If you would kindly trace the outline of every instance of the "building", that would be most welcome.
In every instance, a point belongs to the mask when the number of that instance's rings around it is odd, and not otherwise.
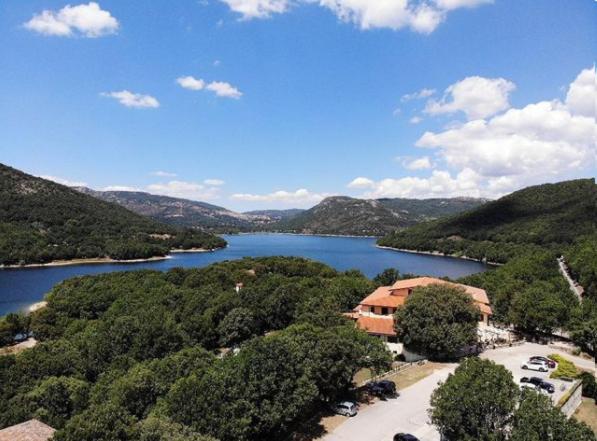
[[[47,441],[51,439],[55,432],[55,429],[35,419],[32,419],[20,424],[8,427],[4,429],[0,430],[0,441]]]
[[[460,288],[470,295],[480,311],[480,321],[486,325],[492,312],[487,295],[485,290],[467,285],[459,284],[431,277],[421,277],[412,279],[400,280],[390,286],[380,287],[360,302],[353,312],[348,315],[356,321],[358,327],[373,335],[381,337],[386,342],[396,342],[396,334],[394,327],[393,315],[398,307],[402,306],[414,289],[435,284],[442,284]]]

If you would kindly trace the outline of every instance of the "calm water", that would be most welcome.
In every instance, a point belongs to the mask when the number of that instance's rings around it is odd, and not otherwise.
[[[178,253],[166,260],[151,262],[121,264],[103,264],[17,269],[0,269],[0,316],[10,312],[17,311],[43,299],[44,295],[58,282],[76,276],[117,271],[130,271],[144,268],[158,270],[165,270],[175,267],[202,267],[218,261],[229,260],[250,256],[271,256],[275,255],[300,256],[320,261],[340,270],[359,269],[368,277],[373,277],[384,269],[390,267],[398,268],[402,273],[410,273],[423,275],[459,277],[486,270],[487,266],[481,263],[453,258],[413,254],[375,248],[375,240],[370,238],[347,238],[287,235],[281,234],[254,234],[250,235],[224,236],[230,245],[225,249],[209,253]]]

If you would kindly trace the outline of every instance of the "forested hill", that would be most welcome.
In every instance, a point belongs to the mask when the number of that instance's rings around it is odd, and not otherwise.
[[[179,226],[198,228],[205,230],[222,232],[243,231],[248,231],[252,229],[254,222],[259,221],[266,222],[270,219],[263,215],[254,215],[238,213],[222,207],[202,202],[160,195],[155,195],[144,192],[122,191],[98,191],[83,187],[76,187],[78,191],[106,201],[116,203],[136,213],[153,218],[158,221]]]
[[[431,219],[448,214],[453,214],[471,208],[480,206],[486,200],[465,198],[445,199],[386,199],[370,200],[339,196],[327,198],[314,207],[295,216],[270,225],[270,229],[300,233],[323,234],[356,235],[367,235],[378,236]]]
[[[102,201],[59,184],[29,175],[0,163],[0,265],[40,263],[66,259],[108,257],[116,259],[129,259],[165,255],[173,248],[212,248],[225,246],[223,239],[210,234],[172,227],[136,214],[118,205]]]
[[[547,184],[525,188],[475,209],[452,217],[418,225],[401,232],[395,232],[379,240],[380,245],[398,248],[425,251],[436,251],[499,262],[503,262],[519,251],[530,245],[545,247],[556,247],[574,242],[579,236],[591,234],[596,231],[597,208],[597,188],[594,179],[584,179],[551,184]]]

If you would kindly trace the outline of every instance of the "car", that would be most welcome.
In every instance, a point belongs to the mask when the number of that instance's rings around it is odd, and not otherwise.
[[[525,370],[532,370],[542,372],[548,372],[548,366],[545,362],[537,360],[528,360],[522,364],[521,368]]]
[[[355,402],[349,401],[343,401],[333,404],[331,407],[332,411],[339,415],[347,416],[351,417],[357,415],[358,411],[358,406]]]
[[[367,390],[372,394],[380,397],[391,396],[397,396],[396,385],[393,381],[387,380],[382,380],[380,381],[374,381],[367,383]]]
[[[542,356],[533,356],[528,360],[533,361],[542,361],[551,369],[556,368],[557,364],[555,361],[549,358]]]
[[[538,377],[522,377],[520,381],[522,383],[529,383],[534,385],[542,391],[545,391],[551,394],[555,392],[555,388],[553,384],[546,381]]]
[[[531,383],[526,382],[522,382],[520,385],[521,390],[524,389],[528,389],[532,390],[537,391],[537,386]]]
[[[402,433],[398,433],[394,435],[393,440],[394,441],[419,441],[419,439],[413,435],[409,434]]]

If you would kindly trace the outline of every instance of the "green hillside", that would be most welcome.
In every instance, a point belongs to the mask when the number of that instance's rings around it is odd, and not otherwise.
[[[102,201],[62,185],[26,174],[10,167],[0,164],[0,265],[41,263],[65,259],[107,257],[118,259],[144,258],[167,254],[171,248],[214,248],[224,246],[226,242],[213,235],[174,227],[162,224],[134,213],[118,205]]]
[[[321,203],[288,219],[269,225],[268,229],[313,234],[362,235],[381,236],[393,231],[411,226],[437,217],[455,213],[483,204],[486,200],[478,199],[424,199],[420,200],[412,199],[360,199],[342,196],[325,198]]]
[[[596,231],[597,207],[597,188],[594,179],[584,179],[534,186],[518,191],[465,213],[436,221],[424,223],[400,232],[393,233],[379,240],[379,245],[397,248],[425,251],[439,251],[447,254],[464,255],[474,258],[502,262],[530,246],[547,247],[556,247],[572,243],[578,236],[590,234]]]

